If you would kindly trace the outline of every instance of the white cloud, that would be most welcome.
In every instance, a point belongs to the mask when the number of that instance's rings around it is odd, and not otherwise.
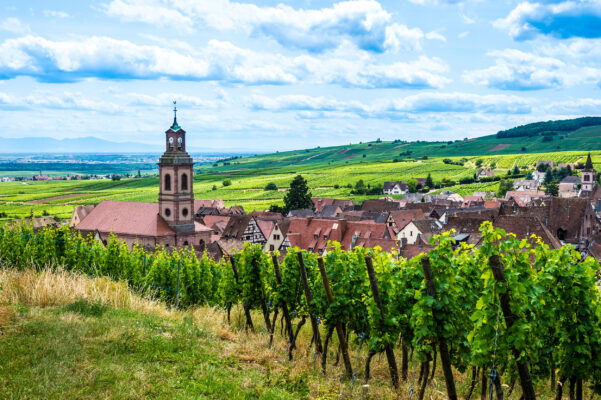
[[[28,25],[23,24],[18,18],[10,17],[5,19],[0,22],[0,29],[5,31],[17,34],[23,34],[28,33],[31,31]]]
[[[442,42],[446,42],[446,37],[445,37],[441,34],[435,31],[430,31],[432,32],[428,32],[425,36],[427,39],[434,40],[438,40]]]
[[[424,33],[418,28],[412,28],[393,22],[391,14],[384,10],[379,2],[374,0],[352,0],[335,3],[331,8],[311,9],[294,8],[283,4],[273,7],[261,7],[253,4],[222,0],[201,1],[193,0],[112,0],[105,8],[108,15],[121,18],[128,21],[139,21],[163,26],[167,25],[184,28],[189,30],[196,26],[207,26],[219,30],[242,30],[249,34],[269,37],[286,47],[298,48],[314,52],[321,52],[338,47],[341,41],[349,40],[361,49],[376,52],[419,49]]]
[[[80,92],[65,92],[61,93],[44,91],[40,91],[26,96],[19,97],[0,92],[0,104],[10,107],[40,109],[38,108],[79,110],[112,113],[119,111],[119,106],[114,103],[101,100],[94,100],[87,97]]]
[[[463,22],[468,25],[473,24],[476,22],[476,18],[475,17],[471,17],[464,13],[460,13],[460,16]]]
[[[62,19],[70,17],[71,16],[67,13],[62,11],[49,10],[45,9],[47,10],[43,10],[43,14],[48,17],[60,18]]]
[[[261,53],[239,48],[228,42],[213,40],[193,55],[158,46],[138,45],[128,41],[102,37],[92,37],[66,41],[52,41],[36,36],[28,36],[15,39],[9,39],[0,44],[0,74],[6,78],[21,76],[31,76],[41,81],[54,82],[70,82],[88,78],[111,79],[154,79],[165,78],[179,80],[200,80],[248,84],[290,84],[299,82],[316,83],[336,83],[340,85],[371,88],[388,87],[420,88],[441,87],[451,81],[442,75],[449,69],[441,60],[423,56],[414,61],[389,64],[374,64],[373,59],[365,52],[357,50],[349,52],[341,48],[325,57],[304,56],[292,57],[269,53]]]
[[[564,39],[573,37],[594,38],[601,38],[601,31],[599,27],[601,23],[601,2],[597,0],[570,0],[566,1],[521,2],[505,17],[494,22],[495,27],[506,30],[515,40],[529,40],[541,35],[546,35]]]
[[[138,21],[162,27],[167,26],[172,26],[181,31],[189,32],[193,32],[193,22],[191,18],[170,7],[165,6],[159,2],[142,0],[113,0],[110,4],[106,5],[105,11],[109,16],[118,17],[126,21]]]
[[[495,65],[485,69],[465,71],[462,78],[467,82],[492,87],[504,90],[535,90],[577,85],[578,84],[596,82],[601,74],[601,70],[597,68],[573,65],[556,58],[529,53],[514,49],[507,49],[500,51],[492,51],[487,54],[496,58]]]
[[[122,96],[128,101],[128,105],[135,106],[142,106],[146,107],[150,106],[155,107],[164,107],[171,104],[173,100],[185,105],[186,108],[217,109],[223,101],[219,100],[211,100],[205,99],[195,96],[186,95],[179,93],[160,93],[151,95],[147,94],[130,92]]]
[[[443,112],[448,113],[481,113],[504,114],[522,114],[531,112],[532,106],[532,101],[517,96],[497,95],[482,95],[454,92],[450,93],[430,92],[426,92],[401,98],[384,98],[368,104],[355,100],[340,100],[330,97],[322,96],[288,95],[273,97],[258,95],[251,96],[246,100],[246,104],[250,109],[282,112],[291,111],[309,112],[309,116],[315,116],[314,112],[329,113],[353,113],[365,117],[392,117],[396,114],[409,114],[416,113],[435,114]]]

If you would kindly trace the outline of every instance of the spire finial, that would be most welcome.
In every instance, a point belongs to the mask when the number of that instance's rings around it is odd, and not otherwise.
[[[174,131],[176,131],[180,129],[180,127],[177,123],[177,113],[176,102],[175,100],[173,101],[174,107],[173,112],[174,110],[174,119],[173,123],[171,127]]]

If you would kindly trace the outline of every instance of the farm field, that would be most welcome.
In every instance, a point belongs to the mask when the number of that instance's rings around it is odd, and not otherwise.
[[[476,171],[475,161],[482,160],[484,166],[496,165],[495,172],[502,175],[515,166],[532,168],[537,160],[552,160],[556,162],[572,162],[583,161],[587,153],[583,151],[548,153],[469,156],[463,165],[445,164],[442,158],[394,162],[389,161],[363,161],[351,163],[342,163],[298,165],[289,164],[278,167],[233,168],[237,165],[201,165],[195,168],[194,187],[196,199],[223,199],[227,206],[242,205],[248,211],[268,209],[271,204],[282,204],[286,189],[295,175],[300,174],[307,179],[314,197],[330,197],[351,198],[358,202],[372,196],[353,196],[348,185],[353,186],[360,179],[367,185],[378,185],[386,181],[425,177],[430,174],[435,182],[447,178],[456,181],[464,177],[472,176]],[[96,204],[103,200],[140,201],[155,202],[158,195],[158,177],[146,177],[116,181],[97,181],[82,180],[76,181],[8,182],[0,183],[0,212],[7,214],[7,218],[23,218],[32,212],[37,216],[47,214],[67,219],[76,205]],[[483,190],[496,191],[498,182],[451,186],[448,189],[464,195]],[[593,161],[601,170],[601,151],[594,151]],[[279,191],[265,191],[264,187],[271,182],[277,185]],[[233,183],[226,187],[221,183],[227,178]],[[458,161],[464,157],[448,157],[453,161]],[[238,159],[241,163],[247,159]]]

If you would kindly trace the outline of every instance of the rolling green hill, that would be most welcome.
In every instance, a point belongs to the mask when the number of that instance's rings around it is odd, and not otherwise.
[[[583,152],[601,149],[601,125],[578,128],[577,130],[551,136],[513,137],[499,138],[497,134],[466,140],[443,142],[432,142],[422,141],[410,142],[396,141],[363,143],[329,147],[316,147],[309,149],[274,153],[219,162],[217,167],[202,167],[200,171],[208,172],[281,168],[287,166],[308,166],[317,165],[348,164],[361,162],[390,161],[396,159],[418,158],[423,156],[434,157],[491,156],[509,154],[542,153],[573,151]],[[544,123],[553,126],[554,121],[543,123],[537,123],[538,129],[544,129]]]

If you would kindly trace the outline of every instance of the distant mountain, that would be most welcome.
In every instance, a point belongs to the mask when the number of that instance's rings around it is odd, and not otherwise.
[[[2,138],[0,136],[0,153],[63,153],[139,153],[143,152],[150,153],[159,152],[163,150],[162,146],[131,142],[114,142],[94,137],[86,137],[67,139],[55,139],[47,137]]]

